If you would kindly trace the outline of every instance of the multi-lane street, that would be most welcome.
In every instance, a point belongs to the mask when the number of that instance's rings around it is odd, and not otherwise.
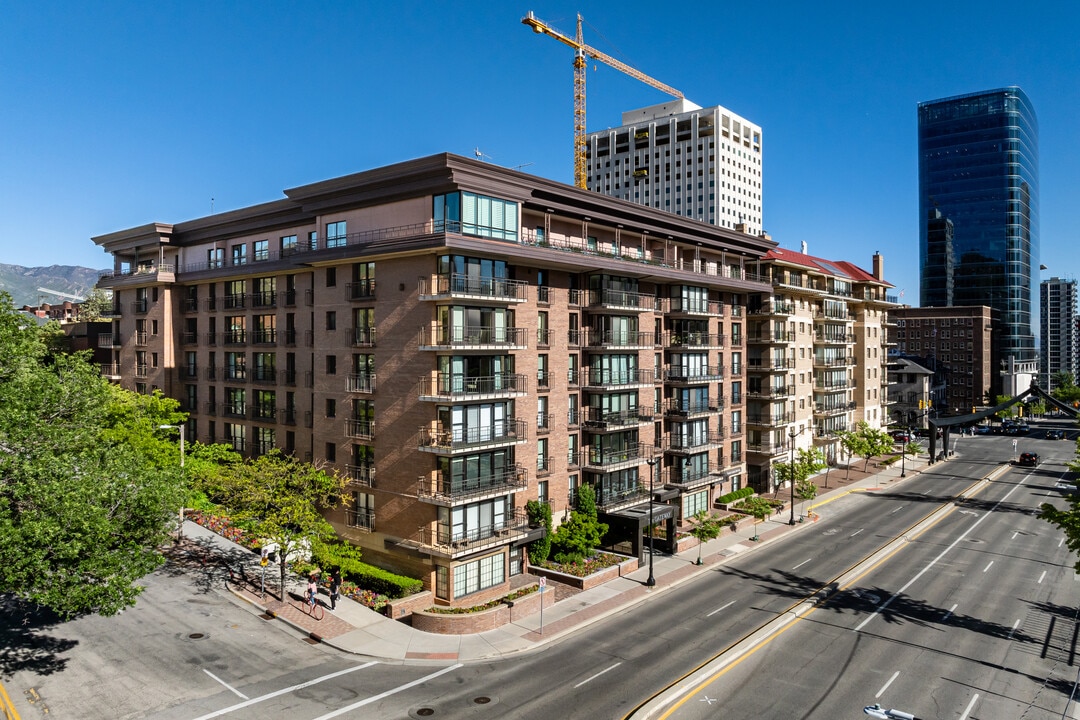
[[[1060,717],[1072,688],[1074,611],[1080,592],[1061,533],[1031,514],[1041,501],[1065,502],[1057,484],[1075,444],[1027,437],[1019,441],[1046,458],[1039,468],[1002,468],[1013,454],[1010,437],[960,438],[959,456],[891,487],[851,495],[820,507],[821,520],[772,545],[736,554],[698,577],[533,652],[502,661],[471,664],[438,661],[419,665],[371,663],[304,642],[267,625],[210,583],[198,588],[164,572],[149,579],[146,598],[119,619],[88,618],[47,629],[37,636],[66,646],[43,658],[53,666],[37,676],[28,664],[7,687],[33,685],[56,718],[281,718],[297,719],[423,717],[468,718],[622,717],[823,587],[831,598],[724,671],[711,674],[661,711],[675,717],[749,718],[861,718],[863,706],[876,702],[924,717],[989,718]],[[844,587],[831,585],[870,555],[905,534],[911,539]],[[996,471],[1000,475],[958,506],[952,499]],[[943,507],[951,508],[918,535],[908,532]]]
[[[922,718],[1000,719],[1080,717],[1076,702],[1069,703],[1077,678],[1076,638],[1080,588],[1062,533],[1033,516],[1041,502],[1064,505],[1064,461],[1072,458],[1075,444],[1024,437],[1018,441],[1044,457],[1038,468],[1014,467],[947,513],[941,519],[830,599],[738,662],[710,676],[656,717],[711,718],[722,705],[724,718],[864,718],[863,707],[875,703]],[[1011,451],[1011,438],[963,438],[969,458],[995,454],[1003,444]],[[967,472],[972,463],[968,460],[946,463],[924,479],[934,478],[944,469]],[[909,498],[925,491],[922,483],[904,487]]]

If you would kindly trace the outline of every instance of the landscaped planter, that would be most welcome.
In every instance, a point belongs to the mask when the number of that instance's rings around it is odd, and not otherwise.
[[[577,576],[555,570],[530,565],[529,572],[532,574],[547,577],[572,587],[582,590],[587,590],[632,572],[640,567],[640,562],[638,558],[627,557],[624,561],[584,577]]]
[[[555,594],[552,589],[546,589],[543,593],[536,591],[486,610],[453,614],[432,612],[427,609],[414,610],[410,616],[412,628],[438,634],[472,634],[494,629],[539,612],[542,602],[544,608],[550,608],[555,602]]]

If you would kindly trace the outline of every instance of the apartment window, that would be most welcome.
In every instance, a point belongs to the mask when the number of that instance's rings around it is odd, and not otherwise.
[[[549,501],[548,487],[550,483],[546,480],[538,481],[538,502],[545,503]]]
[[[336,311],[326,311],[326,330],[331,331],[336,330]]]
[[[326,355],[326,375],[336,375],[336,355]]]
[[[258,240],[253,243],[253,259],[257,262],[269,260],[269,240]]]
[[[346,245],[346,221],[339,221],[335,222],[327,223],[326,228],[326,247],[331,248],[342,247]]]
[[[501,553],[467,563],[462,563],[454,568],[454,595],[455,599],[501,584],[505,579],[505,555]]]
[[[332,463],[336,461],[336,444],[331,442],[327,442],[325,446],[325,460]]]
[[[336,400],[332,398],[327,398],[325,404],[325,413],[327,418],[336,418]]]
[[[218,269],[224,266],[224,248],[212,248],[207,251],[208,263],[208,269]]]
[[[516,203],[469,192],[456,192],[433,196],[433,216],[435,232],[454,232],[506,240],[516,241],[518,234],[518,208]]]
[[[247,252],[247,248],[246,243],[232,246],[232,266],[238,266],[246,264]]]
[[[294,254],[298,251],[297,235],[289,235],[280,237],[280,250],[282,257]]]
[[[336,287],[336,267],[328,267],[326,270],[326,287]]]

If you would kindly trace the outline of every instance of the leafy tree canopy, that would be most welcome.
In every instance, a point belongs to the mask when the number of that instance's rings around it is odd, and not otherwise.
[[[174,400],[131,393],[109,384],[85,355],[65,355],[53,352],[49,333],[26,321],[14,309],[9,296],[0,293],[0,463],[0,590],[49,608],[64,617],[93,612],[109,615],[133,604],[142,588],[136,582],[164,561],[159,549],[168,537],[184,493],[173,443],[156,428],[183,419]]]
[[[93,288],[81,304],[79,310],[79,317],[80,321],[91,322],[100,320],[107,312],[111,310],[113,301],[111,292],[98,288]]]
[[[1080,495],[1073,493],[1070,497],[1068,509],[1059,509],[1049,503],[1043,503],[1040,509],[1039,517],[1062,530],[1066,536],[1068,547],[1078,558],[1074,565],[1075,572],[1080,573]],[[1080,439],[1077,440],[1076,460],[1067,464],[1069,469],[1073,473],[1080,473]]]

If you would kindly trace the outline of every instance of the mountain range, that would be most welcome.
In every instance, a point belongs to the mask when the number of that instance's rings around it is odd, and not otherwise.
[[[0,292],[5,292],[11,295],[15,308],[20,308],[26,305],[37,306],[43,303],[58,304],[66,300],[74,300],[72,296],[85,298],[97,281],[101,270],[77,266],[55,265],[44,267],[27,267],[0,263]]]

